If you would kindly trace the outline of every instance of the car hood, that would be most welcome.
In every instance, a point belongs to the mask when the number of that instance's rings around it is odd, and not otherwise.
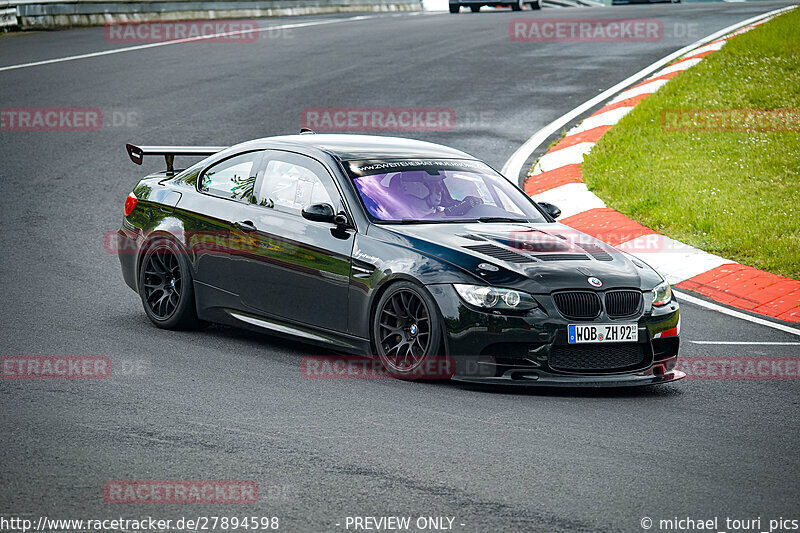
[[[595,238],[558,223],[529,224],[525,223],[478,223],[458,224],[436,223],[432,224],[391,225],[381,226],[411,247],[437,257],[474,274],[489,283],[498,282],[506,286],[515,286],[536,293],[546,293],[566,289],[582,289],[637,288],[648,291],[660,281],[660,276],[647,266]],[[589,278],[598,278],[603,285],[598,287],[591,284]],[[498,270],[482,268],[477,265],[491,264]]]

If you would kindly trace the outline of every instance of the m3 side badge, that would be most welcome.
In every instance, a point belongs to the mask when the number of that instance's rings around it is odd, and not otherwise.
[[[602,285],[602,281],[595,277],[590,277],[587,279],[588,283],[594,287],[601,287]]]

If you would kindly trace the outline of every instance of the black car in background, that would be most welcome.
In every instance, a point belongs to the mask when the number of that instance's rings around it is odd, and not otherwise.
[[[394,375],[408,378],[430,358],[445,356],[456,361],[456,379],[530,385],[638,385],[672,381],[683,376],[674,368],[679,346],[680,310],[668,283],[648,265],[553,220],[560,214],[554,205],[538,204],[486,164],[461,151],[427,142],[380,136],[303,134],[259,139],[228,147],[126,147],[133,162],[140,163],[146,155],[165,155],[168,169],[141,179],[127,199],[117,241],[124,281],[140,295],[146,314],[155,325],[166,329],[195,328],[212,321],[298,338],[339,351],[377,356]],[[186,170],[173,171],[173,158],[181,155],[209,156]]]

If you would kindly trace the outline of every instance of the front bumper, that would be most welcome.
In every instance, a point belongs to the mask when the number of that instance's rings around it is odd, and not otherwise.
[[[623,319],[612,319],[603,312],[596,319],[587,321],[570,320],[561,315],[549,295],[534,295],[541,307],[527,312],[511,314],[481,310],[465,304],[450,284],[440,284],[427,286],[439,306],[444,326],[444,352],[455,361],[455,380],[477,383],[496,383],[514,385],[560,386],[587,386],[591,387],[648,385],[675,381],[685,376],[682,372],[674,370],[678,356],[680,312],[677,300],[656,308],[645,302],[639,314]],[[636,322],[638,329],[637,343],[571,344],[567,343],[567,325],[572,324],[628,324]]]

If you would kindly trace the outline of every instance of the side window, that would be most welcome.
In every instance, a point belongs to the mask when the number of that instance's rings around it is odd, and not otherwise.
[[[199,189],[211,195],[226,198],[251,202],[254,198],[254,189],[263,151],[246,153],[226,159],[209,168],[203,173]]]
[[[329,203],[338,211],[341,207],[341,202],[332,179],[323,165],[313,159],[295,153],[273,151],[266,154],[263,175],[257,184],[256,203],[262,206],[299,215],[301,210],[309,205],[317,203]]]

